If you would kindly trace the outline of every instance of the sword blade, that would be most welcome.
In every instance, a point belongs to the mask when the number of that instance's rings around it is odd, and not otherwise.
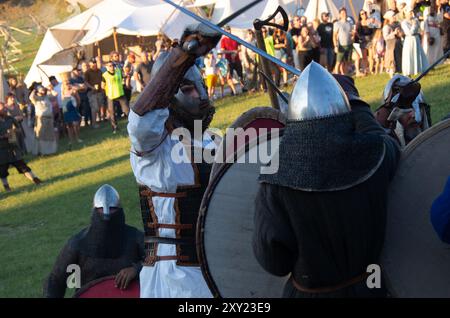
[[[215,31],[232,39],[240,44],[256,53],[277,65],[284,68],[295,75],[299,76],[302,72],[294,67],[293,67],[270,55],[256,47],[250,44],[236,36],[223,30],[218,26],[203,18],[198,16],[185,8],[178,5],[169,0],[161,0],[171,5],[190,17],[207,26]]]
[[[449,57],[450,53],[450,50],[447,51],[447,52],[427,69],[415,79],[414,78],[413,82],[418,82],[425,76],[440,63],[448,57]]]

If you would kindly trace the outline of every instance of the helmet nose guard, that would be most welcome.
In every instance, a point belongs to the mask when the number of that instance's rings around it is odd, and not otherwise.
[[[120,198],[119,194],[111,185],[105,184],[98,189],[94,196],[93,205],[95,209],[99,208],[103,208],[103,220],[109,220],[111,213],[111,208],[121,208]]]

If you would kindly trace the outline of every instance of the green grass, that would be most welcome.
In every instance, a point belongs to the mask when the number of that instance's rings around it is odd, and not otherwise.
[[[121,195],[128,223],[141,229],[137,188],[129,163],[129,141],[124,132],[125,122],[121,121],[123,134],[112,135],[108,124],[103,124],[100,130],[82,129],[82,138],[85,142],[71,150],[65,146],[66,140],[61,140],[59,154],[49,157],[29,159],[30,166],[45,181],[44,185],[37,187],[11,169],[10,183],[15,191],[11,193],[0,192],[0,297],[41,297],[43,281],[51,269],[58,252],[69,237],[89,224],[92,197],[96,189],[106,182],[117,188]],[[450,66],[444,66],[431,73],[423,82],[426,97],[432,106],[433,120],[435,122],[450,112],[450,89]],[[217,112],[212,126],[223,130],[232,123],[239,114],[253,107],[268,105],[269,101],[267,95],[255,94],[226,98],[216,102]],[[387,76],[374,76],[356,80],[361,96],[374,107],[378,106],[382,90],[388,79]]]

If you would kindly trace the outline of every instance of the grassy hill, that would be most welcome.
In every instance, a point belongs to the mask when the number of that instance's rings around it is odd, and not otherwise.
[[[49,157],[32,158],[29,162],[34,171],[46,181],[44,185],[37,187],[32,185],[22,176],[11,170],[10,183],[15,192],[6,193],[0,188],[0,297],[38,297],[42,295],[42,284],[51,269],[59,251],[69,237],[89,224],[92,197],[96,189],[106,182],[117,188],[121,195],[128,223],[141,229],[139,202],[136,184],[129,163],[129,142],[125,132],[126,121],[121,121],[122,134],[112,135],[108,124],[103,124],[100,130],[83,129],[81,137],[85,142],[70,150],[65,146],[66,140],[61,140],[59,154]],[[432,106],[432,116],[434,123],[450,112],[450,66],[441,66],[425,78],[422,84],[428,101]],[[211,127],[224,129],[238,116],[246,110],[256,106],[269,105],[268,95],[256,94],[226,98],[217,102],[217,113]],[[378,106],[382,90],[388,79],[384,74],[360,79],[356,81],[362,97],[374,107]]]
[[[31,35],[27,35],[11,29],[12,36],[22,44],[18,46],[22,50],[22,54],[15,55],[12,59],[12,64],[18,73],[25,75],[32,63],[35,55],[42,41],[44,34],[39,32],[39,29],[33,18],[45,27],[49,27],[54,25],[63,21],[73,14],[65,0],[41,0],[13,1],[3,1],[0,5],[0,21],[9,26],[15,27],[27,32],[31,33]],[[3,36],[0,40],[0,47],[4,42]]]

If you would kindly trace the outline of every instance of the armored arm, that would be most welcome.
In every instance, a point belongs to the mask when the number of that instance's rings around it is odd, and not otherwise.
[[[220,39],[220,35],[218,35],[203,25],[189,26],[185,31],[181,39],[181,46],[172,49],[167,59],[145,88],[143,92],[135,103],[131,108],[137,114],[142,116],[154,109],[163,108],[168,107],[173,97],[177,91],[184,76],[190,67],[194,65],[196,58],[204,55],[214,48]]]
[[[356,132],[364,134],[370,134],[377,135],[383,138],[386,149],[386,160],[388,160],[389,164],[390,175],[393,176],[398,162],[400,158],[400,148],[398,142],[388,134],[388,133],[380,124],[375,117],[368,104],[359,98],[359,93],[352,78],[345,76],[337,75],[333,75],[345,92],[349,100],[351,106],[354,119],[355,129]]]
[[[72,248],[70,240],[63,248],[60,253],[50,274],[46,280],[44,284],[44,288],[43,293],[44,297],[49,298],[62,298],[64,297],[67,285],[67,279],[70,273],[67,273],[67,267],[72,264],[78,264],[78,253]]]
[[[164,64],[151,80],[142,93],[132,108],[135,113],[141,116],[154,109],[168,107],[185,73],[195,62],[195,56],[190,55],[177,47],[172,50]]]

